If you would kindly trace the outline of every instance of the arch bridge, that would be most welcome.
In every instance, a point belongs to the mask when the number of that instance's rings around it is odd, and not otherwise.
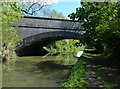
[[[18,33],[19,36],[23,38],[23,40],[20,44],[19,46],[18,44],[16,51],[18,55],[18,56],[33,55],[38,55],[42,54],[42,52],[41,48],[46,45],[50,43],[51,42],[52,42],[63,39],[80,39],[80,35],[83,35],[85,32],[81,26],[81,25],[82,24],[77,21],[61,19],[48,18],[38,17],[31,17],[25,16],[25,17],[20,19],[19,21],[14,24],[14,26],[19,26],[16,29]]]

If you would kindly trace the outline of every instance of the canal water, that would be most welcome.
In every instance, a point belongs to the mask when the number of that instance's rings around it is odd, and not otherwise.
[[[45,63],[46,61],[50,61],[55,59],[55,57],[54,56],[50,57],[42,58],[42,56],[30,56],[28,57],[18,57],[17,61],[14,63],[12,62],[8,64],[3,64],[3,81],[2,86],[5,87],[60,87],[62,82],[66,80],[68,76],[69,72],[70,69],[54,67],[51,67],[49,64],[51,63]]]

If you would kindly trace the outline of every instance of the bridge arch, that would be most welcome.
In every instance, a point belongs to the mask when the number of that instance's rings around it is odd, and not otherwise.
[[[83,35],[83,33],[79,31],[65,30],[60,30],[62,31],[58,30],[60,31],[53,31],[40,33],[35,35],[24,38],[20,45],[17,46],[16,52],[18,56],[34,56],[43,55],[43,51],[44,51],[42,47],[45,46],[50,43],[56,41],[64,39],[81,39],[81,35]]]
[[[17,22],[15,22],[13,26],[16,27],[17,25],[16,31],[17,29],[18,36],[22,37],[23,39],[23,40],[20,45],[17,46],[16,52],[18,56],[23,56],[28,55],[26,56],[33,55],[40,55],[42,53],[41,48],[46,45],[50,43],[51,42],[58,41],[56,40],[69,39],[81,39],[81,35],[85,33],[85,31],[82,27],[80,22],[78,21],[69,20],[63,19],[45,18],[41,17],[32,17],[24,16],[26,17],[22,18]]]

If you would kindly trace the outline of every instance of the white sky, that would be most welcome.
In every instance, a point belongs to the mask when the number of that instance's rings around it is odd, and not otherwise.
[[[57,3],[59,1],[57,0],[18,0],[18,2],[23,2],[21,3],[26,2],[36,3],[37,2],[49,4]]]
[[[82,0],[56,0],[59,2],[80,2]]]
[[[32,2],[33,3],[38,2],[45,3],[46,1],[46,4],[51,4],[61,2],[79,2],[81,0],[17,0],[20,2]]]

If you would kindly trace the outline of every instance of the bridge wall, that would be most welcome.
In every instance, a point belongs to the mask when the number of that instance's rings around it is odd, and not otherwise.
[[[77,21],[70,20],[60,19],[47,18],[37,17],[25,17],[21,19],[20,19],[18,23],[17,21],[14,25],[14,26],[25,27],[32,27],[36,28],[34,27],[38,28],[36,27],[40,28],[38,27],[43,28],[47,28],[50,29],[48,28],[55,29],[59,29],[63,30],[61,29],[65,30],[69,29],[70,30],[82,30],[81,23],[80,23]]]

